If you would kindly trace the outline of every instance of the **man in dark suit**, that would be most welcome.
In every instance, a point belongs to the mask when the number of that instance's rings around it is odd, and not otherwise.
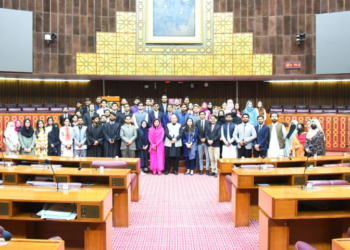
[[[257,136],[254,140],[253,143],[254,147],[253,150],[253,154],[254,158],[263,157],[263,156],[266,157],[267,155],[267,142],[269,138],[269,128],[264,123],[264,117],[262,116],[258,116],[257,121],[258,119],[258,124],[255,128]]]
[[[168,100],[167,95],[162,95],[161,100],[161,104],[158,106],[160,106],[159,109],[162,113],[166,113],[167,112],[167,108]]]
[[[215,115],[211,115],[210,118],[211,125],[208,126],[205,131],[206,139],[207,142],[209,146],[209,154],[211,162],[211,175],[217,177],[217,161],[220,157],[220,143],[221,131],[221,127],[217,122],[217,118]]]
[[[84,114],[89,112],[89,108],[90,102],[91,104],[90,98],[86,97],[88,98],[85,98],[85,106],[83,108],[83,116]]]
[[[197,143],[198,151],[197,149],[198,155],[198,161],[200,168],[200,173],[198,174],[202,175],[203,173],[203,154],[205,151],[206,159],[206,174],[209,175],[209,164],[210,160],[208,148],[208,145],[206,141],[205,132],[206,128],[210,126],[211,125],[209,121],[205,119],[206,114],[205,111],[201,111],[200,113],[199,111],[200,120],[197,121],[195,125],[198,131],[197,136]]]
[[[163,120],[163,111],[162,113],[159,109],[159,105],[156,101],[153,106],[153,108],[154,110],[149,113],[149,119],[148,124],[150,128],[152,125],[153,120],[157,118],[159,118],[161,122],[163,128],[164,126],[162,118]]]
[[[64,121],[67,117],[68,118],[70,122],[72,118],[72,115],[70,114],[68,114],[68,107],[64,107],[63,109],[63,113],[60,117],[60,125],[63,126],[64,126]]]
[[[95,106],[94,104],[90,104],[89,107],[89,111],[85,113],[84,112],[83,118],[85,127],[86,126],[91,126],[93,122],[92,121],[92,117],[97,116],[99,115],[97,114],[99,113],[95,112]]]
[[[124,110],[125,112],[121,114],[120,113],[119,120],[116,119],[116,123],[117,122],[121,124],[121,126],[125,124],[125,120],[126,116],[131,116],[132,118],[133,114],[130,106],[127,102],[125,105],[124,103]],[[130,123],[133,124],[133,121]]]
[[[171,123],[171,116],[176,113],[173,113],[173,105],[169,104],[168,104],[167,108],[167,112],[163,114],[163,118],[162,123],[164,126],[165,127],[167,127],[167,124],[170,123]]]

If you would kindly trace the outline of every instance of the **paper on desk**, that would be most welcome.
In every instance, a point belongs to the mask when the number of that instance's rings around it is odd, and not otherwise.
[[[256,185],[263,186],[271,186],[268,184],[260,183],[262,184],[258,184]]]

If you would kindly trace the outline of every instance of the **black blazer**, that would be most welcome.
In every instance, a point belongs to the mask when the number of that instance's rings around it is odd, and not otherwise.
[[[197,139],[197,145],[201,145],[202,144],[201,139],[205,138],[205,132],[202,127],[201,124],[201,120],[198,120],[195,125],[198,130]],[[211,126],[211,123],[207,120],[205,120],[205,128],[208,128],[206,127]]]
[[[121,126],[125,124],[125,117],[126,117],[125,113],[120,113],[120,118],[119,116],[120,122],[118,122],[122,125]],[[131,110],[130,109],[129,114],[132,118],[133,116],[133,114]],[[116,119],[117,121],[117,118]]]
[[[60,125],[63,126],[64,126],[64,115],[63,114],[59,117],[60,119]],[[68,114],[68,118],[71,123],[71,120],[73,116],[74,115]]]
[[[212,140],[213,142],[213,144],[211,145],[207,144],[210,146],[216,147],[220,147],[221,128],[221,125],[217,124],[215,124],[213,131],[211,131],[212,127],[211,123],[210,125],[206,127],[205,136],[206,134],[206,141]]]
[[[89,105],[84,105],[83,108],[83,116],[84,114],[89,112]]]
[[[91,126],[92,124],[92,120],[90,116],[90,112],[86,113],[84,113],[83,118],[84,122],[84,126]],[[94,112],[93,116],[99,116],[97,112]]]
[[[149,114],[148,119],[148,126],[151,127],[152,125],[152,123],[155,118],[154,110],[153,112],[152,110]],[[159,109],[158,111],[158,119],[160,119],[162,126],[163,127],[164,127],[163,120],[163,111],[162,113]]]
[[[164,103],[159,103],[159,111],[163,112],[161,113],[166,113],[167,112],[166,108],[164,111],[163,104]],[[168,103],[166,106],[167,108]]]

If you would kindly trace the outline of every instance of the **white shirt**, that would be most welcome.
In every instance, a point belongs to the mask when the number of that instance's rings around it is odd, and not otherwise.
[[[278,122],[275,124],[272,123],[271,137],[270,138],[268,153],[268,157],[273,157],[284,156],[284,148],[280,149],[279,146],[278,138],[277,134],[276,127],[278,124]],[[283,139],[285,139],[287,134],[286,129],[282,124],[282,129]]]
[[[101,108],[96,111],[100,117],[103,115],[104,115],[105,110],[108,110],[107,106],[106,108],[102,109],[104,108]]]
[[[224,129],[222,125],[221,128],[221,138],[224,143],[229,142],[231,145],[234,141],[233,133],[232,135],[232,139],[229,133],[229,124],[227,127],[227,133],[226,131],[228,140],[227,142],[224,135]]]
[[[159,111],[154,111],[155,117],[156,118],[158,118]]]

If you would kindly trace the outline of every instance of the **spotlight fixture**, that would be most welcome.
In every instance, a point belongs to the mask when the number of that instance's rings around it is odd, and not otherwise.
[[[209,85],[206,81],[204,84],[204,87],[208,87]]]
[[[301,41],[307,40],[306,39],[306,34],[304,33],[300,33],[296,35],[296,42],[297,46],[300,46]]]
[[[50,33],[52,34],[45,34],[45,40],[47,41],[47,45],[50,45],[51,41],[57,39],[57,35],[54,33]]]

